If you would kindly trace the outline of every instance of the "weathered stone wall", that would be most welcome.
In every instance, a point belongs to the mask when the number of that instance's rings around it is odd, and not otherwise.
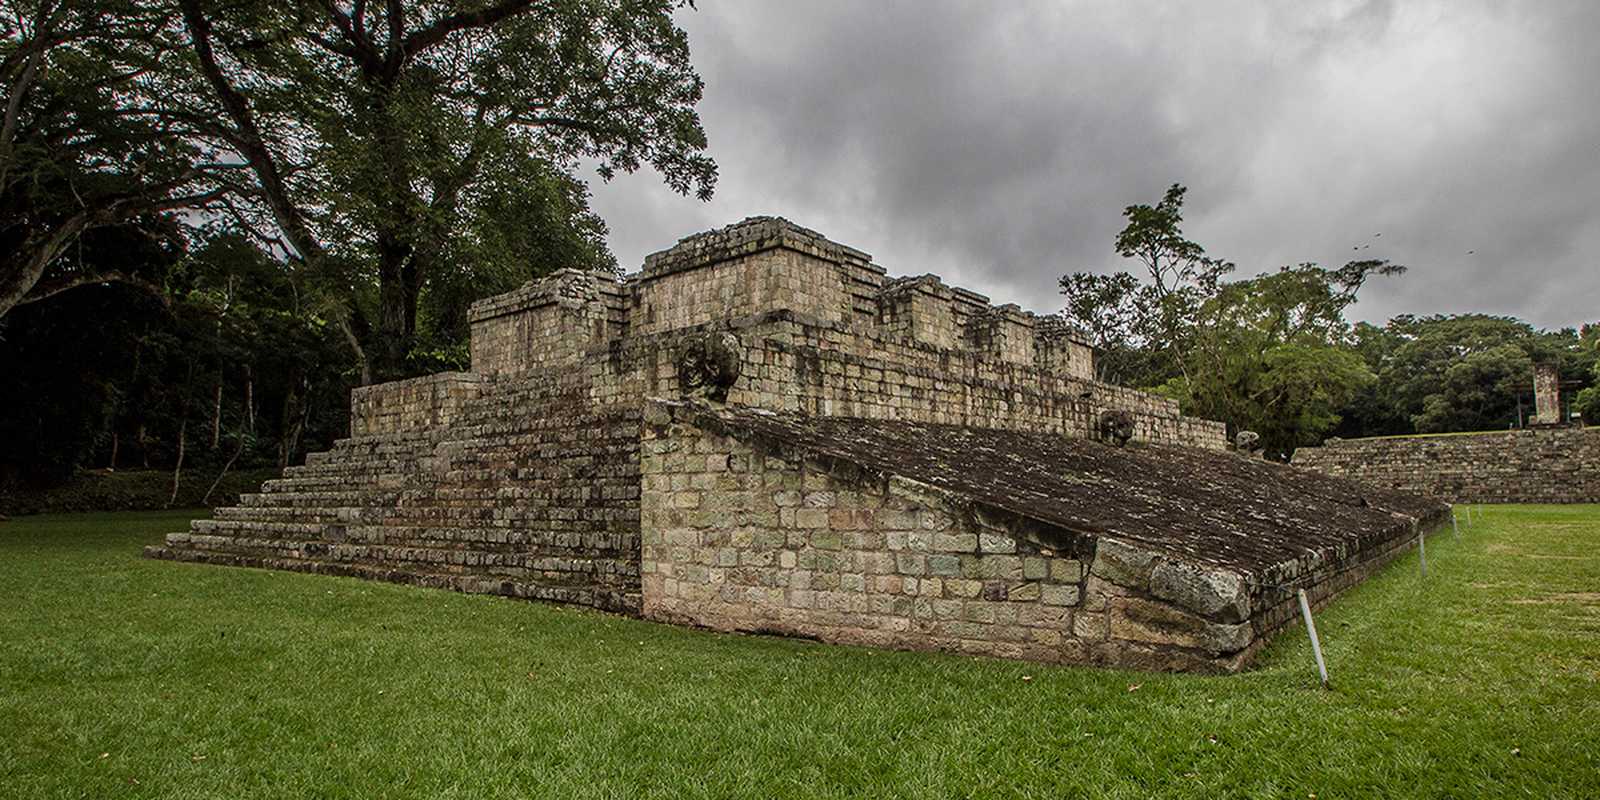
[[[627,325],[624,290],[614,275],[563,270],[542,280],[531,282],[515,291],[476,302],[470,309],[472,372],[485,375],[522,374],[549,366],[575,364],[589,345],[625,336]]]
[[[714,321],[785,309],[798,310],[832,322],[855,322],[854,283],[876,284],[882,280],[884,269],[871,265],[868,255],[830,241],[816,233],[774,221],[759,221],[689,237],[672,249],[649,256],[641,273],[630,281],[632,333],[643,335],[670,331]]]
[[[1158,559],[1105,541],[1098,562],[1093,540],[1025,517],[973,503],[938,488],[767,439],[719,430],[689,409],[647,408],[641,459],[641,583],[645,618],[721,629],[794,635],[848,644],[926,649],[1044,661],[1162,670],[1234,672],[1257,642],[1245,595],[1242,609],[1217,602],[1176,602],[1150,594],[1150,574]],[[1234,594],[1246,591],[1235,577]]]
[[[353,389],[351,400],[351,432],[354,437],[376,436],[446,427],[453,423],[466,406],[483,392],[485,376],[465,373],[442,373],[434,375]]]
[[[1527,430],[1434,436],[1331,440],[1316,448],[1300,448],[1292,463],[1329,474],[1353,478],[1373,485],[1427,494],[1457,503],[1600,503],[1600,428]]]

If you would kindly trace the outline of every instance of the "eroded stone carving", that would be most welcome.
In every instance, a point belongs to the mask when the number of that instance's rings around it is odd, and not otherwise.
[[[1119,447],[1124,446],[1134,435],[1135,420],[1131,412],[1125,410],[1115,409],[1102,412],[1095,430],[1099,441]]]
[[[1261,454],[1260,437],[1258,433],[1251,431],[1245,430],[1239,432],[1235,438],[1235,450],[1239,453],[1252,456]]]
[[[684,397],[704,397],[715,402],[725,402],[728,390],[738,379],[742,371],[743,350],[741,341],[736,334],[724,331],[689,337],[683,343],[677,364],[679,387]]]

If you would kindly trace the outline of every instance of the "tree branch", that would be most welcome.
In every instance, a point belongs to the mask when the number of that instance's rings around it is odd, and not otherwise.
[[[225,111],[237,127],[235,145],[257,175],[266,201],[282,231],[302,258],[311,259],[319,258],[324,251],[303,220],[299,209],[291,201],[283,177],[256,124],[245,96],[229,83],[218,64],[211,46],[211,26],[194,0],[179,0],[191,41],[205,77],[216,93]]]
[[[122,283],[143,289],[153,294],[167,307],[171,307],[171,298],[163,288],[136,276],[117,270],[92,273],[76,273],[39,281],[29,292],[17,301],[16,305],[24,305],[40,301],[75,288],[91,284]]]
[[[451,34],[460,30],[488,27],[500,21],[528,11],[537,0],[501,0],[490,7],[475,11],[462,12],[446,16],[406,37],[402,49],[402,61],[445,40]]]

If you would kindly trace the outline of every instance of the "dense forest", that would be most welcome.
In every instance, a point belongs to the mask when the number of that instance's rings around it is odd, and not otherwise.
[[[649,167],[674,191],[709,199],[717,175],[696,110],[703,84],[689,63],[686,35],[671,20],[682,0],[415,0],[355,4],[300,0],[18,0],[0,5],[0,87],[6,96],[0,128],[0,371],[0,487],[53,482],[82,469],[233,467],[289,464],[344,433],[350,387],[462,366],[467,358],[466,310],[472,301],[562,268],[616,270],[577,168],[594,168],[602,178]]]
[[[345,435],[351,387],[466,366],[469,303],[562,268],[617,270],[577,166],[594,166],[602,178],[647,167],[679,193],[709,199],[717,176],[695,108],[702,87],[671,14],[682,0],[426,0],[351,5],[310,0],[33,0],[0,5],[0,90],[0,375],[0,488],[53,483],[85,470],[283,467]],[[1131,205],[1114,250],[1143,266],[1141,272],[1063,276],[1064,314],[1093,340],[1102,378],[1175,396],[1187,412],[1258,433],[1277,456],[1326,437],[1503,429],[1527,420],[1533,362],[1558,362],[1576,410],[1596,422],[1600,327],[1540,332],[1515,319],[1480,315],[1393,319],[1382,327],[1346,321],[1346,312],[1368,280],[1403,280],[1404,266],[1359,260],[1331,270],[1306,263],[1245,279],[1181,234],[1183,187],[1175,185],[1156,206]]]

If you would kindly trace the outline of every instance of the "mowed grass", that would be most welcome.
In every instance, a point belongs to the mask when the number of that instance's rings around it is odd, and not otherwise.
[[[186,524],[184,512],[23,518],[0,524],[0,797],[262,797],[1040,797],[1460,797],[1580,798],[1600,795],[1600,506],[1492,507],[1455,543],[1448,529],[1428,540],[1426,580],[1415,549],[1320,612],[1316,620],[1333,681],[1322,688],[1303,628],[1287,632],[1244,674],[1224,678],[1145,674],[711,634],[572,609],[352,580],[144,560],[138,550]]]

